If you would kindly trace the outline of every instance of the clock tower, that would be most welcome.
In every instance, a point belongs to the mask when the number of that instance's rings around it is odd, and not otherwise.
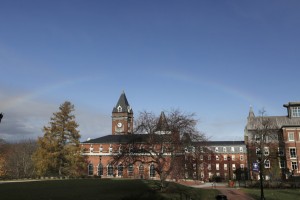
[[[133,111],[129,104],[124,91],[123,91],[116,105],[113,109],[112,114],[112,135],[124,135],[131,134],[133,131]]]

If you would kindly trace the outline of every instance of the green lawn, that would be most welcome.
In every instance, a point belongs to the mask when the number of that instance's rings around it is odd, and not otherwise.
[[[264,189],[264,195],[267,200],[293,200],[300,199],[300,189]],[[244,192],[249,194],[251,196],[256,199],[260,199],[260,189],[243,189]]]
[[[168,199],[185,199],[185,195],[189,195],[194,199],[213,199],[218,192],[215,190],[204,190],[187,187],[173,183],[169,183],[169,186],[164,193],[159,192],[158,182],[152,181],[135,180],[115,179],[78,179],[76,180],[55,180],[31,182],[15,183],[10,183],[0,184],[0,199],[7,200],[56,200],[60,199],[65,200],[129,200],[139,199],[143,200]]]

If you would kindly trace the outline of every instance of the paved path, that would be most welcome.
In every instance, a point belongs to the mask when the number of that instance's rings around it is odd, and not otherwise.
[[[227,183],[217,183],[216,186],[212,187],[212,183],[204,183],[202,184],[189,185],[196,188],[211,189],[216,189],[220,191],[220,194],[222,194],[226,195],[228,200],[255,200],[255,199],[247,195],[238,188],[229,188]]]
[[[256,200],[251,197],[247,195],[239,189],[231,188],[218,188],[218,189],[222,194],[226,195],[228,200]]]

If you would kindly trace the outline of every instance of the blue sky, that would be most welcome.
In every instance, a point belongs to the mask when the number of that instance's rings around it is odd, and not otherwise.
[[[48,123],[53,112],[57,111],[60,104],[67,100],[75,105],[77,119],[82,139],[99,137],[111,133],[111,111],[124,89],[136,117],[140,111],[148,110],[158,114],[164,110],[177,109],[189,113],[194,112],[199,120],[198,128],[212,140],[242,140],[244,128],[250,105],[254,108],[255,113],[264,108],[268,115],[287,115],[282,105],[291,101],[299,101],[300,43],[300,1],[278,1],[274,0],[256,1],[218,0],[202,1],[155,0],[147,1],[115,0],[107,1],[87,0],[17,1],[1,0],[0,6],[0,111],[6,114],[0,126],[0,137],[10,141],[37,137],[42,135],[42,127]]]

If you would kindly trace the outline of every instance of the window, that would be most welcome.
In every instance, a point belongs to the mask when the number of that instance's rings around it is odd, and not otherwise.
[[[235,151],[233,146],[232,148],[231,146],[231,152],[234,152]]]
[[[217,154],[216,156],[216,160],[219,160],[219,156]]]
[[[109,149],[109,153],[112,153],[112,145],[110,143]]]
[[[262,153],[260,151],[260,148],[256,147],[256,154]]]
[[[88,166],[88,174],[89,176],[93,175],[93,165],[91,162]]]
[[[244,160],[244,156],[242,155],[240,155],[240,161],[243,161]]]
[[[93,146],[91,144],[90,149],[90,153],[93,153]]]
[[[208,155],[208,160],[211,160],[211,155]]]
[[[264,164],[265,166],[265,168],[270,168],[270,160],[265,160]]]
[[[288,132],[288,140],[290,141],[294,141],[294,132]]]
[[[144,166],[145,165],[141,164],[139,166],[139,172],[140,178],[143,178],[144,174]]]
[[[106,175],[110,176],[113,176],[113,167],[110,163],[107,168],[107,172],[108,174]]]
[[[292,169],[295,170],[297,169],[297,162],[292,161],[291,165],[292,163]]]
[[[227,155],[224,155],[223,158],[225,162],[227,159]]]
[[[300,117],[300,107],[292,107],[291,109],[292,117]]]
[[[293,147],[289,149],[290,151],[290,157],[292,158],[296,158],[296,149],[297,148]]]
[[[243,152],[243,147],[240,147],[240,152]]]
[[[235,161],[235,155],[232,155],[232,161]]]
[[[227,164],[224,164],[224,170],[227,170]]]
[[[235,164],[232,164],[232,170],[236,170],[236,168]]]
[[[215,147],[215,152],[219,152],[219,148],[217,147]]]
[[[122,146],[120,144],[119,149],[119,154],[123,153],[122,152]]]
[[[98,166],[98,176],[103,176],[103,165],[100,163]]]
[[[219,163],[216,163],[216,170],[219,170]]]
[[[200,165],[200,169],[203,170],[204,169],[203,164],[202,162]]]
[[[285,161],[284,160],[280,160],[279,164],[280,168],[285,168]]]
[[[119,164],[118,167],[118,176],[123,176],[123,164]]]
[[[255,140],[258,144],[260,141],[260,136],[259,135],[255,135]]]
[[[269,155],[269,147],[264,147],[264,155],[267,156]]]
[[[133,176],[133,164],[129,164],[128,169],[128,176]]]
[[[155,177],[155,169],[154,164],[151,164],[150,167],[150,177]]]
[[[200,160],[203,160],[203,155],[200,155]]]
[[[103,150],[102,144],[101,146],[100,144],[99,152],[102,152]]]
[[[117,112],[122,112],[122,107],[119,105],[117,109],[119,111]]]
[[[208,168],[207,166],[208,170],[211,170],[211,164],[208,164]]]
[[[240,164],[240,167],[243,171],[244,167],[244,164]]]
[[[227,152],[227,148],[225,147],[223,147],[223,152]]]

